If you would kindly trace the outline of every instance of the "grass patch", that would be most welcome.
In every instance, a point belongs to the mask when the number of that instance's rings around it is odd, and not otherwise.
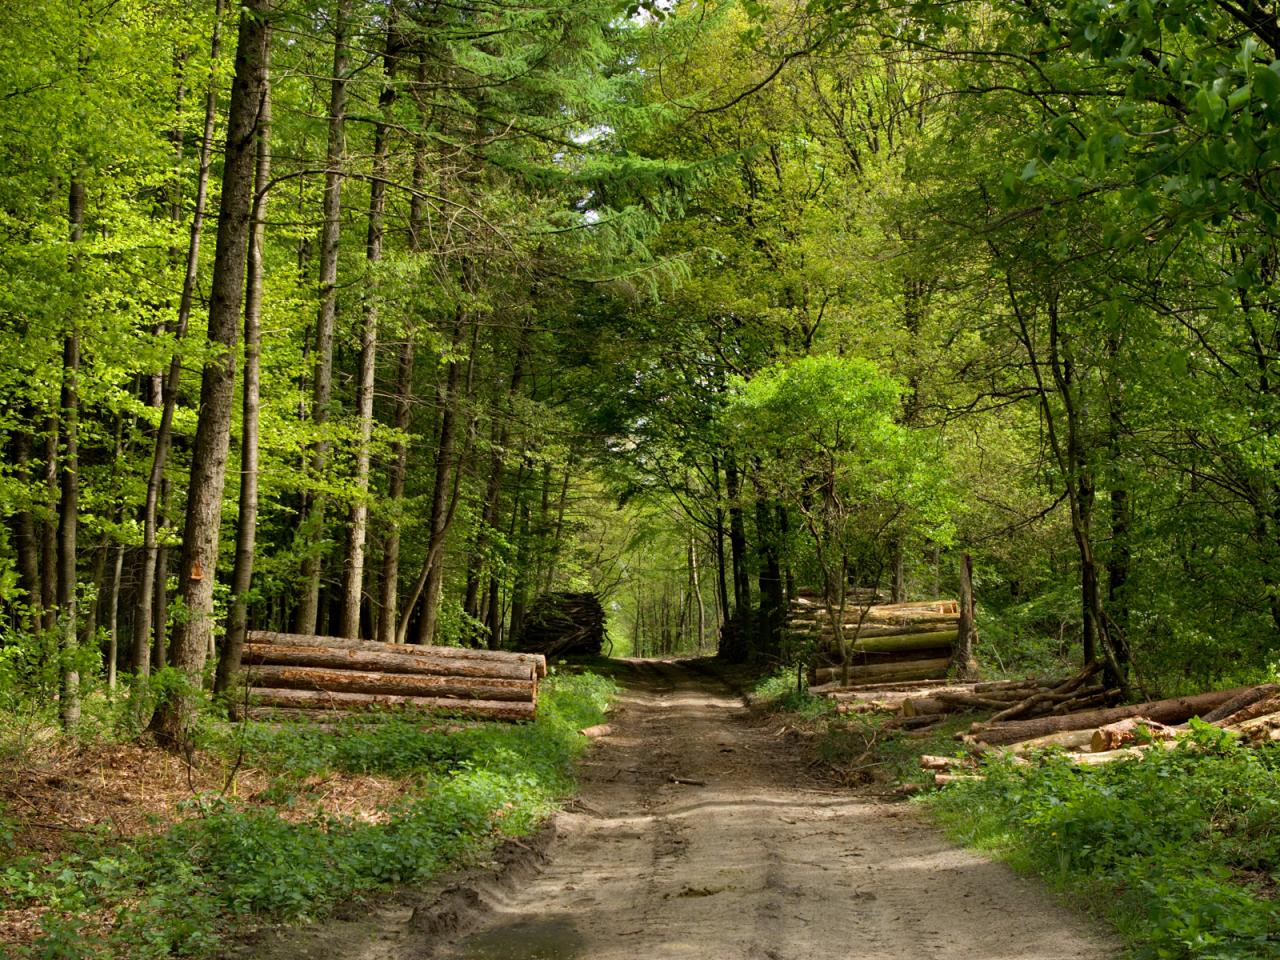
[[[531,832],[574,786],[571,761],[585,744],[577,729],[600,722],[615,685],[594,674],[555,675],[542,684],[537,721],[526,725],[482,724],[450,730],[438,720],[393,719],[373,725],[344,724],[332,733],[255,724],[212,732],[205,750],[224,759],[236,756],[260,778],[265,770],[269,786],[248,800],[232,793],[192,795],[176,823],[122,840],[94,830],[79,833],[53,857],[35,855],[16,842],[20,829],[18,811],[0,811],[0,900],[29,924],[38,925],[38,934],[2,945],[9,957],[35,960],[194,957],[209,955],[237,919],[306,920],[324,916],[341,897],[421,881],[475,857],[500,837]],[[329,777],[350,787],[352,777],[369,777],[395,786],[394,799],[374,816],[344,814],[311,802]]]
[[[922,800],[953,838],[1005,858],[1018,868],[1041,876],[1112,919],[1138,960],[1255,960],[1280,956],[1280,747],[1246,748],[1214,730],[1205,730],[1175,751],[1154,751],[1143,759],[1081,769],[1049,754],[1041,765],[1018,767],[999,759],[984,764],[985,781],[959,782]]]

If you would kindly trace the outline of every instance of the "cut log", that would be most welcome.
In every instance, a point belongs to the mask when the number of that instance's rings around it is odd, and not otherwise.
[[[248,680],[254,687],[373,694],[379,694],[471,700],[533,701],[536,697],[534,681],[496,678],[447,677],[286,666],[261,665],[248,668]]]
[[[934,776],[934,785],[943,786],[954,783],[963,782],[978,782],[985,781],[985,776],[964,774],[936,773]]]
[[[851,682],[866,681],[903,681],[944,678],[949,662],[949,657],[903,663],[894,663],[854,666],[849,667],[848,677]],[[814,672],[816,680],[820,683],[832,681],[839,682],[843,679],[843,671],[839,666],[829,668],[817,668]]]
[[[907,698],[902,701],[900,709],[901,715],[908,718],[922,716],[938,716],[961,711],[957,705],[932,696]]]
[[[598,724],[581,729],[579,733],[589,739],[595,739],[608,736],[613,733],[613,728],[608,724]]]
[[[929,755],[919,756],[919,764],[922,769],[927,770],[944,771],[966,766],[968,761],[963,758]]]
[[[1229,728],[1239,733],[1247,741],[1253,743],[1260,743],[1275,738],[1270,735],[1275,731],[1280,730],[1280,713],[1272,713],[1251,719]]]
[[[251,708],[290,708],[337,711],[355,711],[386,707],[397,707],[439,712],[447,711],[487,719],[515,720],[532,719],[535,714],[535,703],[528,702],[472,700],[394,695],[251,687],[248,691]]]
[[[1093,732],[1091,728],[1053,733],[1023,741],[999,749],[1003,752],[1016,755],[1039,749],[1057,748],[1069,751],[1077,751],[1090,747]]]
[[[399,652],[331,647],[293,646],[282,644],[253,644],[244,647],[243,663],[247,665],[274,665],[374,671],[389,673],[484,678],[504,678],[530,681],[534,678],[535,664],[522,660],[486,660],[418,655],[406,656]]]
[[[1056,732],[1098,727],[1131,717],[1143,716],[1165,724],[1179,723],[1213,709],[1243,692],[1244,687],[1220,691],[1127,706],[1122,706],[1042,718],[972,725],[971,732],[991,744],[1008,744]]]
[[[1068,757],[1073,764],[1079,766],[1090,766],[1101,765],[1125,759],[1142,759],[1147,751],[1143,748],[1131,746],[1099,752],[1069,753]]]
[[[1050,685],[1041,681],[1032,675],[1024,679],[1013,679],[997,681],[986,681],[974,683],[972,687],[974,692],[980,694],[1000,691],[1035,690]]]
[[[289,646],[303,646],[367,650],[379,652],[393,652],[408,656],[443,657],[471,660],[504,661],[527,661],[534,665],[540,678],[547,675],[546,658],[540,654],[522,653],[412,644],[390,644],[374,641],[352,640],[306,634],[294,634],[265,631],[250,631],[245,640],[253,644],[281,644]]]
[[[875,639],[923,633],[943,633],[957,631],[957,618],[947,616],[903,623],[864,623],[858,633],[860,639]],[[824,636],[833,636],[834,632],[829,621],[793,620],[788,623],[788,629],[793,633],[808,636],[820,634]],[[856,620],[845,625],[846,635],[851,634],[856,626]]]
[[[1273,697],[1280,693],[1280,684],[1265,684],[1253,687],[1202,717],[1201,719],[1208,723],[1214,723],[1221,721],[1242,710],[1256,703]]]
[[[1230,714],[1214,722],[1219,726],[1226,727],[1239,724],[1247,721],[1273,712],[1280,711],[1280,693],[1276,693],[1237,709]]]
[[[944,690],[933,694],[935,698],[946,703],[950,703],[962,708],[980,710],[997,710],[1003,708],[1008,701],[978,695],[953,692]]]
[[[908,664],[919,661],[951,657],[952,647],[931,647],[923,649],[917,649],[893,651],[867,651],[851,646],[850,653],[850,665],[874,665],[899,663]],[[813,667],[839,667],[842,661],[839,652],[833,648],[824,648],[814,653],[812,663]]]
[[[837,683],[811,684],[809,692],[815,695],[827,695],[835,693],[853,693],[879,691],[899,691],[907,693],[917,692],[932,687],[947,685],[953,685],[954,682],[945,678],[933,678],[912,681],[892,680],[876,682],[854,683],[843,685]]]
[[[1097,753],[1112,750],[1133,743],[1138,737],[1141,730],[1145,730],[1152,739],[1169,740],[1175,736],[1175,731],[1162,724],[1143,717],[1133,717],[1102,726],[1093,731],[1090,740],[1092,752]]]

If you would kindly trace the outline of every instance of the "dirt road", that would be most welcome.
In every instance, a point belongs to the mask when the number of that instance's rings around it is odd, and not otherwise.
[[[560,816],[549,864],[514,895],[494,901],[484,927],[457,942],[418,943],[404,955],[452,960],[795,960],[1098,960],[1115,956],[1118,948],[1080,917],[1057,905],[1046,889],[944,841],[905,804],[889,804],[825,790],[811,782],[771,729],[751,720],[739,699],[717,681],[679,664],[637,664],[627,692],[610,718],[615,734],[597,744],[584,762],[582,800]]]

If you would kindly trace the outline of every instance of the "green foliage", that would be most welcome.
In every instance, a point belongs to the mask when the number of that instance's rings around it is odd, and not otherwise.
[[[48,864],[19,856],[5,844],[6,822],[0,818],[0,891],[14,904],[45,904],[45,936],[30,949],[13,954],[24,958],[98,957],[137,960],[211,955],[230,921],[242,916],[298,921],[321,916],[338,900],[428,878],[477,854],[500,835],[517,836],[533,830],[573,786],[571,760],[585,745],[578,729],[600,722],[615,685],[598,675],[556,675],[544,682],[537,721],[524,725],[482,724],[452,734],[440,724],[397,719],[329,734],[248,725],[242,732],[223,733],[219,748],[244,753],[245,761],[267,766],[278,774],[277,807],[243,806],[224,798],[200,798],[197,815],[158,835],[120,844],[104,836],[86,841],[81,851]],[[285,819],[295,789],[306,776],[327,771],[378,773],[407,779],[414,786],[380,823],[327,818]],[[83,918],[104,910],[115,918],[105,938],[86,928]]]
[[[759,680],[752,688],[748,696],[749,701],[773,712],[780,712],[798,715],[806,720],[835,715],[835,702],[829,699],[810,694],[801,668],[794,666],[781,669]]]
[[[1280,751],[1273,746],[1250,750],[1222,731],[1202,725],[1174,751],[1153,751],[1140,761],[1122,761],[1083,770],[1049,754],[1040,764],[1019,767],[996,759],[984,765],[985,780],[954,783],[926,800],[927,806],[958,839],[994,850],[1097,904],[1120,928],[1141,960],[1241,960],[1280,956],[1280,942],[1275,940],[1274,886],[1280,874]]]

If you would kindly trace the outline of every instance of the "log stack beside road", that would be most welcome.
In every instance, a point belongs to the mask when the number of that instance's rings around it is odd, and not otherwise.
[[[236,710],[251,719],[328,716],[390,707],[455,713],[478,719],[527,720],[535,716],[538,679],[546,674],[546,660],[541,655],[433,646],[401,645],[320,636],[250,631],[242,656],[247,683],[247,701]]]
[[[945,678],[953,656],[959,628],[959,604],[953,600],[933,600],[894,604],[855,602],[847,602],[841,621],[844,637],[850,648],[848,679],[849,684],[876,682],[906,682]],[[801,594],[789,606],[787,629],[793,636],[812,641],[815,649],[811,662],[809,682],[816,685],[842,681],[844,676],[841,654],[832,617],[821,599]]]
[[[540,595],[530,607],[515,643],[517,650],[540,654],[546,657],[600,655],[605,641],[605,614],[598,597],[590,592],[555,592]]]

